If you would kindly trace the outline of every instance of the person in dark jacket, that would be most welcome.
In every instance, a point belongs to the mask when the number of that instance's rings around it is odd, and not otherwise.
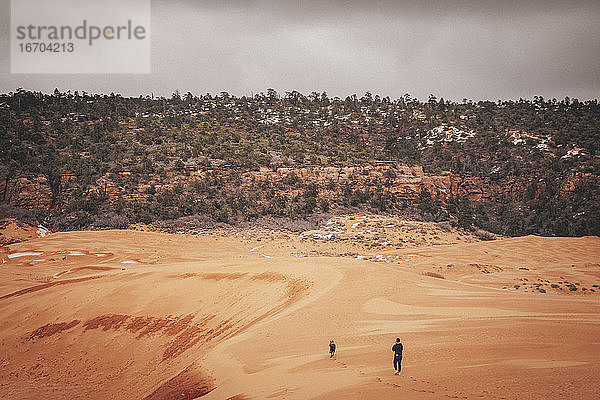
[[[334,356],[336,349],[336,345],[333,340],[330,340],[329,344],[329,348],[330,358],[334,357]]]
[[[401,369],[402,354],[403,350],[403,345],[400,340],[400,338],[396,338],[396,342],[395,343],[392,347],[392,351],[394,352],[394,357],[393,364],[394,362],[395,375],[400,375]]]

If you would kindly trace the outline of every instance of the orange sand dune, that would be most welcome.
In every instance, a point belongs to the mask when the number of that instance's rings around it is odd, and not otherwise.
[[[485,398],[494,399],[600,398],[600,238],[526,238],[389,249],[359,249],[373,261],[357,258],[354,243],[335,242],[324,255],[328,242],[292,235],[279,238],[190,236],[128,231],[58,233],[2,248],[4,260],[0,281],[0,399],[192,399],[309,399],[395,399]],[[398,335],[405,345],[402,376],[393,376],[391,345]],[[339,347],[335,359],[328,358],[327,343],[332,337]]]

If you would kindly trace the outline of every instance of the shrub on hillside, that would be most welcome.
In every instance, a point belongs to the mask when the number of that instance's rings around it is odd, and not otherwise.
[[[487,241],[496,240],[496,236],[492,233],[481,229],[476,229],[474,232],[475,236],[484,241]]]
[[[114,229],[125,229],[129,226],[130,222],[127,216],[121,214],[117,214],[113,212],[97,215],[93,217],[92,228],[107,229],[113,228]]]

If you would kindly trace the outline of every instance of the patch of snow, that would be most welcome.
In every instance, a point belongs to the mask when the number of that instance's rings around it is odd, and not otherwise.
[[[360,223],[361,222],[357,222],[355,223],[350,227],[353,229],[355,229]]]
[[[67,255],[72,256],[81,256],[85,255],[85,253],[74,251],[72,251],[67,254]]]
[[[430,145],[436,142],[457,142],[461,143],[466,141],[469,138],[475,136],[475,132],[473,130],[467,131],[462,130],[454,126],[450,125],[441,125],[430,130],[426,136],[427,140],[427,144]]]
[[[43,254],[43,252],[23,252],[21,253],[17,253],[9,254],[8,257],[10,259],[26,256],[37,256]]]
[[[46,228],[41,225],[38,225],[37,235],[41,238],[47,236],[50,231]]]
[[[413,117],[419,119],[426,119],[426,115],[422,112],[418,110],[413,110]]]
[[[549,151],[549,142],[552,136],[546,135],[537,135],[525,132],[519,131],[507,131],[507,134],[509,134],[509,141],[515,145],[522,145],[526,144],[526,140],[529,139],[538,142],[535,147],[541,150],[545,151]]]
[[[266,258],[272,258],[274,257],[264,254],[261,253],[260,255]]]
[[[575,148],[567,151],[567,152],[568,153],[561,157],[561,159],[565,159],[577,156],[579,156],[583,155],[583,154],[580,149]]]
[[[254,251],[263,247],[264,247],[264,243],[263,245],[258,246],[251,249],[250,248],[250,252],[254,252]]]
[[[132,260],[125,260],[127,261],[123,261],[120,263],[125,264],[136,264],[139,262]]]
[[[536,148],[543,150],[548,150],[549,148],[548,144],[546,143],[541,143],[537,145],[536,144]]]
[[[308,236],[314,239],[320,239],[329,240],[336,236],[332,233],[328,234],[312,233],[308,234],[303,234],[300,236]]]

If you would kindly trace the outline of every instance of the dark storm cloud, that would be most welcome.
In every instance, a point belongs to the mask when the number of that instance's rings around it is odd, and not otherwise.
[[[253,0],[237,1],[210,0],[206,1],[154,1],[152,11],[153,73],[149,75],[9,75],[7,61],[0,76],[3,92],[19,87],[49,91],[53,88],[108,92],[114,91],[130,95],[153,93],[168,95],[176,89],[196,93],[228,91],[235,94],[250,94],[272,87],[281,92],[294,89],[307,93],[314,90],[340,96],[368,91],[395,98],[407,92],[425,100],[429,93],[457,100],[464,97],[476,99],[516,98],[533,96],[595,98],[600,97],[600,1],[394,1],[390,0],[358,1],[343,0],[321,1]],[[8,54],[8,29],[2,24],[0,50]],[[8,2],[4,1],[4,9],[8,11]]]

